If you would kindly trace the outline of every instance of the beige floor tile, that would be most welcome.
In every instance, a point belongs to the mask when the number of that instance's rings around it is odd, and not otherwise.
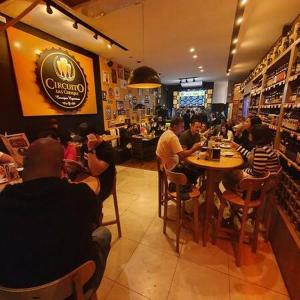
[[[171,284],[178,258],[165,252],[158,251],[152,248],[146,246],[140,245],[136,250],[130,260],[117,280],[121,284],[130,288],[151,299],[157,299],[162,300],[167,298],[168,291],[171,285]]]
[[[167,227],[166,234],[167,235],[163,234],[163,220],[160,218],[155,218],[141,241],[141,244],[154,248],[161,251],[166,251],[171,254],[176,255],[177,255],[175,248],[176,246],[175,223],[168,222]],[[184,241],[181,234],[180,241],[180,250]]]
[[[140,197],[139,195],[131,194],[123,192],[117,190],[117,196],[119,212],[120,214],[124,212],[124,211],[128,209],[128,207]],[[104,212],[105,210],[110,208],[114,208],[114,206],[113,197],[111,196],[103,202],[103,208]]]
[[[199,299],[212,299],[229,300],[229,276],[225,274],[215,271],[211,269],[200,266],[191,262],[186,261],[182,259],[179,259],[175,274],[170,291],[168,299],[176,300],[191,299],[195,300]]]
[[[224,250],[223,243],[226,243],[226,241],[218,241],[217,245],[213,245],[209,243],[204,248],[200,239],[200,243],[196,243],[193,241],[189,241],[183,245],[180,257],[185,260],[192,262],[198,265],[207,267],[215,270],[221,272],[228,274],[228,265],[229,259],[226,250]]]
[[[253,284],[251,284],[236,278],[230,277],[230,294],[231,300],[285,300],[289,299],[289,297],[274,292],[269,289],[263,288]]]
[[[151,223],[153,219],[152,217],[140,216],[135,213],[128,210],[126,210],[121,216],[121,221],[122,233],[123,237],[130,239],[134,241],[140,242]]]
[[[259,250],[261,249],[259,246],[256,254],[251,252],[251,247],[245,244],[243,248],[242,261],[242,267],[237,267],[235,263],[235,258],[232,256],[229,257],[229,273],[230,275],[248,282],[253,283],[258,285],[286,295],[288,294],[278,266],[275,258],[274,254],[270,253],[267,247],[263,246],[263,251]]]
[[[100,286],[97,291],[97,295],[99,300],[105,300],[111,290],[115,282],[105,277],[103,277],[101,282]]]
[[[108,296],[105,300],[142,300],[149,299],[127,288],[116,283],[115,284],[110,292]],[[103,299],[98,299],[101,300]]]
[[[124,268],[130,259],[133,253],[137,247],[138,243],[134,241],[129,240],[125,238],[122,238],[118,240],[112,245],[112,248],[108,257],[107,263],[105,271],[105,277],[114,280],[117,278]]]

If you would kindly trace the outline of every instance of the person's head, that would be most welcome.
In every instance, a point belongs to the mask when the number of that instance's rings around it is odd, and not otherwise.
[[[223,125],[222,123],[220,129],[222,134],[227,134],[228,128],[227,124],[224,123]]]
[[[253,126],[262,124],[262,121],[260,117],[258,116],[254,116],[250,118],[250,123],[252,128]]]
[[[41,138],[34,141],[26,151],[24,159],[24,163],[23,180],[26,181],[32,180],[40,178],[53,177],[61,177],[62,173],[63,165],[64,153],[63,148],[60,143],[56,140],[48,137],[49,138]]]
[[[184,121],[181,117],[177,117],[173,119],[172,119],[170,124],[170,128],[175,134],[179,136],[184,130]]]
[[[201,132],[204,132],[208,130],[208,124],[204,122],[201,124]]]
[[[187,108],[186,113],[189,114],[190,112],[189,108],[188,110]]]
[[[261,124],[257,124],[259,125],[254,125],[251,129],[250,136],[253,143],[257,146],[264,146],[270,144],[272,141],[273,137],[272,133],[270,129],[267,125]]]
[[[191,120],[191,124],[190,128],[191,132],[193,135],[198,134],[200,133],[201,127],[201,122],[197,119],[195,118]]]
[[[57,129],[58,127],[58,120],[54,118],[51,118],[48,123],[48,128],[52,128]]]

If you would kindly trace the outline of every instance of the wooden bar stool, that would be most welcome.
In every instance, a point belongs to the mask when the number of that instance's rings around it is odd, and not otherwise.
[[[114,202],[115,216],[116,217],[115,220],[107,221],[102,223],[103,226],[114,225],[112,224],[117,224],[118,233],[118,237],[121,238],[122,236],[120,220],[119,214],[118,203],[117,197],[116,184],[116,177],[115,175],[114,179],[112,191],[113,201]]]
[[[237,266],[241,266],[241,257],[242,249],[244,241],[245,233],[245,229],[248,213],[251,208],[255,211],[254,224],[254,228],[252,236],[252,251],[255,253],[257,249],[258,234],[259,230],[259,225],[261,221],[263,205],[268,187],[268,182],[270,175],[269,173],[263,177],[259,178],[248,178],[242,179],[239,185],[241,190],[235,192],[227,190],[222,194],[220,200],[221,202],[217,220],[215,233],[214,240],[214,244],[218,237],[225,233],[231,233],[234,231],[227,229],[223,229],[221,223],[222,223],[223,215],[224,210],[228,202],[232,206],[242,209],[242,213],[241,226],[238,233],[238,240],[236,262]],[[253,199],[254,193],[259,195],[258,199]]]
[[[266,194],[266,198],[264,212],[264,218],[263,223],[264,231],[264,238],[265,242],[269,241],[269,237],[270,227],[272,219],[273,210],[277,196],[276,196],[278,191],[280,179],[281,177],[282,167],[280,167],[280,169],[275,174],[271,174],[269,179],[268,190]]]
[[[179,241],[184,205],[185,200],[193,200],[193,221],[194,225],[193,227],[194,235],[194,239],[197,243],[199,239],[199,231],[200,227],[199,222],[199,202],[198,200],[200,196],[200,192],[198,188],[193,187],[191,192],[189,192],[189,198],[183,200],[180,192],[180,188],[187,183],[187,178],[185,174],[173,172],[168,170],[164,166],[165,176],[165,188],[164,186],[165,194],[163,203],[164,205],[164,214],[163,219],[164,217],[163,233],[166,233],[168,202],[170,200],[176,203],[176,252],[180,253],[179,252]],[[175,184],[176,188],[176,192],[170,192],[168,188],[168,182]]]
[[[88,261],[73,271],[63,277],[51,282],[50,283],[31,288],[15,289],[3,287],[0,286],[0,300],[30,300],[34,299],[45,300],[64,300],[74,294],[77,300],[84,300],[88,299],[93,300],[97,300],[97,296],[95,291],[89,290],[84,295],[83,287],[93,275],[95,271],[95,263],[92,261]]]
[[[163,168],[162,162],[159,156],[156,156],[157,160],[157,164],[158,180],[158,215],[159,217],[163,216],[161,214],[164,198],[165,193],[164,190],[164,178],[165,174]]]

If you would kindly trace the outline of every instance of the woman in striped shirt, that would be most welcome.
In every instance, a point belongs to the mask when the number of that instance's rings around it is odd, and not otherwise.
[[[257,177],[263,176],[268,171],[272,174],[276,173],[280,167],[279,158],[271,143],[273,137],[268,126],[266,125],[257,125],[252,128],[250,138],[255,146],[250,152],[241,146],[236,149],[241,153],[243,157],[247,159],[250,167],[243,169],[245,173],[252,176]]]

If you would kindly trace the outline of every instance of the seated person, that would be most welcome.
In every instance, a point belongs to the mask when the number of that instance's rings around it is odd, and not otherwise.
[[[219,136],[230,141],[233,141],[233,133],[230,129],[229,131],[229,126],[226,124],[222,124],[220,128],[220,130],[217,136]]]
[[[211,135],[211,131],[210,127],[208,123],[204,123],[204,121],[201,125],[200,134],[201,137],[206,139]]]
[[[182,118],[176,117],[171,121],[170,125],[170,129],[167,130],[161,135],[157,146],[156,153],[161,159],[163,165],[170,170],[177,172],[183,173],[187,176],[189,183],[196,183],[198,174],[196,174],[186,166],[180,163],[184,159],[189,156],[196,151],[201,149],[201,145],[198,143],[194,144],[190,150],[184,150],[181,145],[178,136],[183,132],[184,128],[184,122]]]
[[[51,282],[67,274],[88,260],[94,260],[96,264],[96,271],[86,287],[96,289],[99,285],[105,269],[106,261],[110,248],[111,235],[108,229],[100,227],[94,231],[95,225],[99,220],[100,208],[98,199],[90,188],[85,184],[72,184],[65,180],[61,179],[63,166],[63,148],[56,140],[49,138],[42,138],[33,142],[26,152],[24,162],[23,183],[7,185],[0,195],[0,232],[1,236],[0,247],[1,251],[0,262],[0,285],[12,288],[24,288],[33,287]]]
[[[11,156],[0,151],[0,164],[13,163],[15,163],[15,160]]]
[[[201,139],[200,136],[200,132],[201,124],[196,118],[192,119],[190,125],[191,125],[189,129],[186,130],[180,135],[179,140],[184,149],[190,150],[192,147],[195,143],[199,143]]]
[[[102,202],[111,194],[113,186],[114,179],[116,175],[115,161],[114,152],[112,145],[108,142],[103,141],[102,137],[96,134],[96,131],[92,128],[88,128],[84,133],[84,145],[82,149],[84,161],[90,172],[92,176],[96,176],[99,177],[101,188],[100,192],[98,196],[101,202]]]

